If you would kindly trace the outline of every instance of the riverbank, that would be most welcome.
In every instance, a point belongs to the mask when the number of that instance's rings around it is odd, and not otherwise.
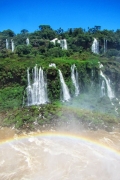
[[[62,105],[54,103],[55,104],[49,104],[38,106],[27,107],[11,110],[5,111],[0,113],[0,124],[1,128],[4,127],[10,127],[10,128],[15,130],[17,134],[22,134],[20,133],[25,132],[29,133],[31,131],[35,131],[33,132],[40,131],[40,132],[47,131],[60,131],[58,130],[67,131],[78,131],[78,132],[82,130],[92,130],[96,131],[100,129],[110,132],[114,131],[116,129],[117,132],[120,132],[120,122],[119,117],[112,116],[111,114],[107,114],[98,112],[91,111],[89,110],[72,107],[67,106],[67,104]]]

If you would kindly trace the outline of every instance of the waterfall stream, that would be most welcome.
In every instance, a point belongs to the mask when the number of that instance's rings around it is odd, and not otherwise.
[[[62,98],[60,98],[64,101],[67,101],[71,98],[69,92],[69,90],[64,80],[61,70],[57,70],[59,71],[60,80],[61,84]]]
[[[67,50],[68,48],[67,47],[67,43],[66,39],[64,39],[60,41],[60,46],[61,46],[63,50]]]
[[[95,37],[92,45],[92,52],[96,54],[99,54],[99,43],[97,39]]]
[[[26,44],[29,45],[30,43],[29,42],[29,38],[26,39]]]
[[[71,67],[71,77],[73,84],[75,88],[75,94],[77,97],[79,93],[79,89],[78,78],[78,73],[75,65],[74,63]]]
[[[15,47],[14,42],[15,41],[11,40],[12,52],[14,52]]]
[[[101,91],[102,97],[105,96],[105,81],[103,79],[102,82]]]
[[[110,85],[110,80],[111,79],[107,78],[106,77],[100,69],[100,75],[102,76],[106,83],[107,89],[107,94],[110,99],[114,98],[114,96],[115,98],[114,93]]]
[[[108,52],[107,51],[107,41],[104,37],[104,53]]]
[[[7,38],[6,41],[6,49],[8,49],[9,45]]]
[[[41,67],[38,70],[37,64],[34,68],[33,73],[33,81],[31,84],[30,77],[29,68],[27,71],[28,86],[27,87],[27,104],[28,106],[32,105],[45,104],[47,101],[48,103],[47,90],[47,84],[45,80],[43,71]]]

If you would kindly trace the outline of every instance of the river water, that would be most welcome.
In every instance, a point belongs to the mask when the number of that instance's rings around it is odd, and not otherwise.
[[[0,180],[97,180],[120,180],[120,132],[112,131],[114,132],[109,132],[101,130],[93,131],[85,130],[81,130],[81,132],[74,133],[72,132],[49,132],[32,132],[28,134],[24,133],[18,135],[14,129],[6,128],[1,128],[0,133]]]

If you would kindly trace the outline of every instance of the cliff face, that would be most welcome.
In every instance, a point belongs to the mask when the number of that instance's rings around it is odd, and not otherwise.
[[[104,64],[104,68],[102,69],[104,69],[104,73],[108,76],[111,82],[111,84],[115,92],[116,96],[120,97],[120,62],[114,61],[109,61],[105,63],[102,64]]]
[[[77,82],[80,89],[80,94],[86,92],[90,91],[91,87],[95,94],[97,91],[100,96],[100,94],[103,79],[101,78],[100,74],[100,70],[98,60],[91,60],[85,61],[66,59],[43,60],[41,59],[37,60],[33,59],[17,59],[19,60],[11,59],[5,59],[1,62],[0,71],[0,92],[1,96],[0,103],[0,109],[2,109],[6,107],[16,107],[22,106],[24,100],[24,104],[26,104],[27,100],[27,94],[26,89],[28,85],[27,74],[27,68],[29,67],[31,86],[33,82],[33,70],[36,63],[37,63],[38,68],[42,67],[47,84],[47,90],[49,102],[52,102],[56,100],[60,100],[61,92],[61,86],[59,74],[58,70],[61,70],[65,82],[69,90],[69,91],[71,98],[75,97],[75,87],[72,81],[71,76],[71,67],[74,63],[76,67],[74,73],[78,72],[78,78]],[[102,62],[103,66],[102,71],[106,77],[106,78],[110,80],[110,85],[114,92],[116,97],[120,98],[120,73],[119,71],[120,67],[120,63],[116,61],[106,61],[102,60]],[[51,63],[55,64],[56,67],[52,66],[50,66]],[[105,85],[105,91],[107,91],[107,85]]]
[[[33,82],[33,70],[35,66],[36,62],[38,68],[42,67],[46,81],[47,81],[47,90],[49,101],[52,102],[56,100],[60,100],[61,88],[60,79],[58,70],[61,70],[65,82],[70,92],[71,97],[73,97],[75,93],[75,88],[71,79],[71,67],[74,63],[76,67],[76,69],[74,73],[78,72],[78,83],[80,87],[81,92],[87,89],[88,89],[92,76],[92,71],[94,71],[94,81],[98,82],[98,61],[96,60],[92,61],[94,62],[88,61],[83,61],[64,59],[51,60],[37,59],[39,60],[31,59],[17,59],[19,60],[11,59],[3,59],[3,61],[1,61],[0,72],[0,84],[1,102],[0,106],[7,107],[14,106],[18,106],[22,105],[23,101],[23,97],[24,95],[24,100],[26,104],[26,89],[28,85],[27,74],[27,69],[29,68],[30,77],[31,85]],[[51,67],[50,64],[53,63],[57,66],[55,67]],[[9,105],[11,100],[11,102],[16,101],[10,105]],[[9,103],[6,102],[9,101]]]
[[[83,122],[88,122],[88,124],[93,121],[97,124],[102,124],[104,125],[103,121],[108,122],[119,122],[120,112],[120,74],[119,70],[120,66],[120,63],[116,61],[115,62],[102,60],[101,62],[97,60],[88,60],[84,61],[67,59],[56,59],[52,60],[38,59],[30,59],[25,61],[25,59],[20,59],[16,61],[15,59],[5,59],[1,62],[0,71],[0,115],[2,112],[2,120],[1,124],[9,125],[14,124],[16,128],[23,127],[30,127],[34,126],[35,119],[37,119],[38,124],[50,123],[51,122],[62,117],[62,113],[66,105],[66,107],[70,108],[71,117],[76,108],[75,117],[79,120]],[[39,76],[38,69],[35,74],[35,67],[42,68],[43,72],[44,81],[43,82],[47,83],[47,93],[48,103],[44,105],[40,103],[40,106],[32,106],[39,104],[40,101],[36,101],[36,98],[40,97],[43,92],[41,93],[41,89],[43,90],[45,85],[43,86],[38,82]],[[59,72],[61,71],[64,81],[62,81],[69,90],[70,98],[68,101],[63,99],[63,83],[62,85]],[[27,70],[29,67],[29,84],[28,81],[28,77]],[[103,65],[100,69],[100,63]],[[66,119],[68,120],[68,115],[66,115]],[[72,80],[76,80],[74,84]],[[74,71],[71,70],[75,67]],[[63,104],[64,108],[61,108]],[[67,94],[65,92],[64,96]],[[61,106],[59,109],[59,105]]]

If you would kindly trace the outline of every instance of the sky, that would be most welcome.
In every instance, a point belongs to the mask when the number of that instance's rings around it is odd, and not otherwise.
[[[65,31],[69,29],[67,28],[78,28],[80,27],[87,30],[89,26],[90,29],[96,25],[101,26],[102,31],[104,29],[112,30],[117,31],[115,30],[120,29],[120,0],[61,0],[63,1],[57,0],[0,0],[0,31],[6,30],[9,29],[13,30],[17,35],[18,32],[19,34],[22,29],[26,29],[30,32],[33,32],[39,29],[39,25],[49,25],[55,30],[59,29],[60,27]]]

